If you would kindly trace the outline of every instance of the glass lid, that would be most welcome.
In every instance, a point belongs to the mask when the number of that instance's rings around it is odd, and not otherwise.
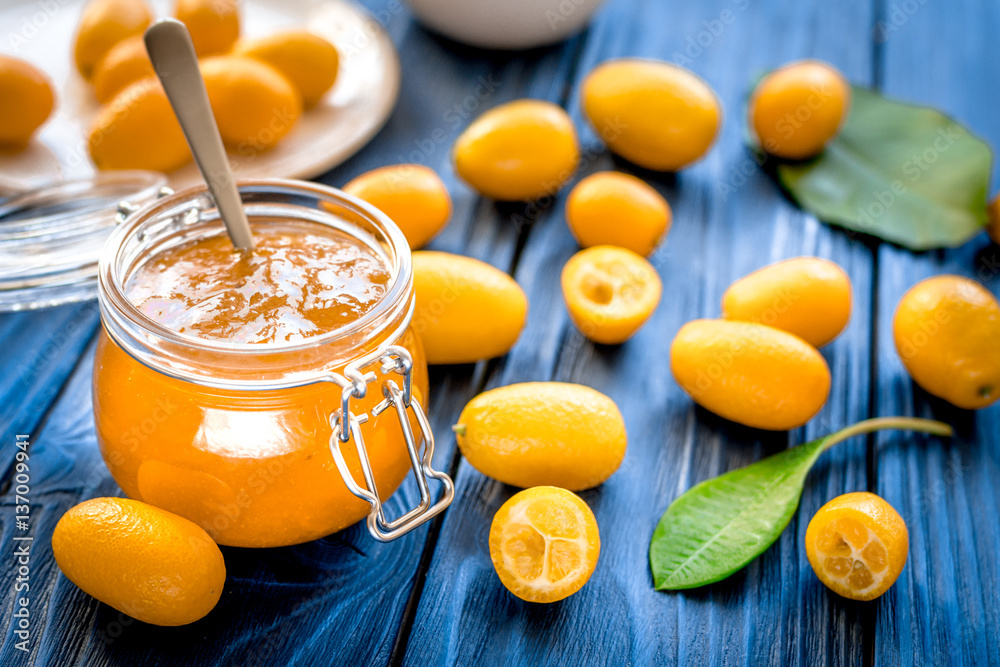
[[[0,312],[40,308],[96,298],[98,259],[106,240],[115,226],[119,204],[126,202],[129,208],[142,206],[156,198],[166,185],[166,179],[162,174],[142,171],[103,172],[91,178],[62,182],[0,196]]]

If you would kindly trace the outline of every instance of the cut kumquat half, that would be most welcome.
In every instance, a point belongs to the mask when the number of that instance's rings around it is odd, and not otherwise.
[[[661,299],[662,283],[655,269],[645,258],[630,250],[615,246],[602,245],[585,249],[575,254],[564,267],[561,278],[563,295],[571,319],[584,336],[595,342],[605,344],[618,344],[630,339],[652,314]]]
[[[873,600],[890,588],[899,576],[906,562],[908,551],[908,533],[904,520],[888,502],[873,493],[856,492],[842,495],[830,501],[819,510],[809,523],[805,539],[807,557],[818,578],[835,593],[853,600]]]
[[[530,602],[555,602],[576,593],[590,578],[596,566],[600,550],[600,539],[596,520],[591,510],[578,496],[564,489],[548,486],[540,486],[524,490],[510,498],[498,511],[491,526],[489,541],[491,559],[503,585],[517,597]]]

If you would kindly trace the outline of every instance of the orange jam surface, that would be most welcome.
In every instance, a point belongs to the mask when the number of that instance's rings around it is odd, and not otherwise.
[[[390,275],[379,256],[347,235],[331,229],[323,235],[295,228],[256,233],[253,252],[235,250],[226,235],[186,243],[155,256],[132,276],[126,288],[129,298],[143,314],[175,331],[203,338],[239,343],[267,343],[300,341],[353,322],[372,309],[385,292]]]
[[[95,359],[94,406],[98,437],[103,457],[118,484],[129,496],[180,514],[203,526],[220,544],[260,547],[293,544],[321,537],[351,525],[368,514],[368,504],[349,493],[329,452],[330,416],[338,410],[342,389],[327,381],[283,390],[221,390],[173,379],[136,361],[102,332]],[[138,268],[126,284],[126,294],[143,314],[168,328],[203,340],[266,345],[301,342],[355,321],[379,305],[392,276],[380,256],[348,234],[313,223],[292,225],[270,223],[254,226],[255,250],[235,251],[225,235],[191,241],[163,251]],[[370,409],[382,399],[380,370],[366,397],[352,402],[352,412],[370,414],[361,429],[381,497],[392,495],[410,469],[405,442],[394,409],[372,418]],[[427,389],[426,366],[419,340],[410,329],[397,342],[414,356],[414,398],[423,405]],[[356,480],[363,480],[353,440],[342,448]],[[345,359],[347,351],[326,337],[319,351],[330,350],[330,359]],[[247,359],[248,372],[253,370],[253,355]]]

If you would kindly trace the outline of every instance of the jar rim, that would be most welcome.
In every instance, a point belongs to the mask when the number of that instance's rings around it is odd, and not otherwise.
[[[370,224],[383,236],[389,252],[380,253],[391,273],[388,288],[371,309],[356,320],[306,339],[260,343],[237,343],[185,334],[169,328],[141,311],[127,296],[127,283],[136,267],[135,259],[128,256],[129,241],[147,232],[144,228],[189,202],[201,214],[215,214],[213,220],[179,224],[212,224],[224,229],[213,200],[204,184],[187,188],[153,201],[133,213],[127,213],[109,238],[101,255],[98,274],[100,307],[106,330],[123,349],[142,363],[173,376],[188,380],[194,379],[187,373],[177,374],[156,364],[155,355],[139,354],[112,332],[108,324],[109,319],[120,328],[133,329],[142,336],[184,350],[259,358],[265,355],[287,355],[311,350],[369,332],[380,333],[395,322],[397,331],[393,338],[402,334],[412,315],[412,261],[408,244],[400,228],[384,213],[367,202],[328,185],[288,179],[249,179],[236,181],[245,206],[256,196],[276,196],[313,199],[320,205],[316,208],[323,216],[362,229],[355,221],[339,217],[333,209],[320,210],[326,201],[344,209]],[[404,308],[402,327],[391,314]],[[209,381],[202,383],[217,386],[230,383]],[[208,208],[197,208],[198,201],[208,204]],[[324,225],[323,221],[306,218],[310,222]],[[254,383],[244,379],[239,384]]]

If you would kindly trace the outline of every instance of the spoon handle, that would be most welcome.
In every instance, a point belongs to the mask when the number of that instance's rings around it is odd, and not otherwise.
[[[200,171],[214,199],[233,245],[238,249],[253,250],[253,238],[231,170],[219,131],[215,121],[190,34],[184,24],[174,19],[162,19],[152,24],[145,32],[144,39],[151,62],[175,113]]]

